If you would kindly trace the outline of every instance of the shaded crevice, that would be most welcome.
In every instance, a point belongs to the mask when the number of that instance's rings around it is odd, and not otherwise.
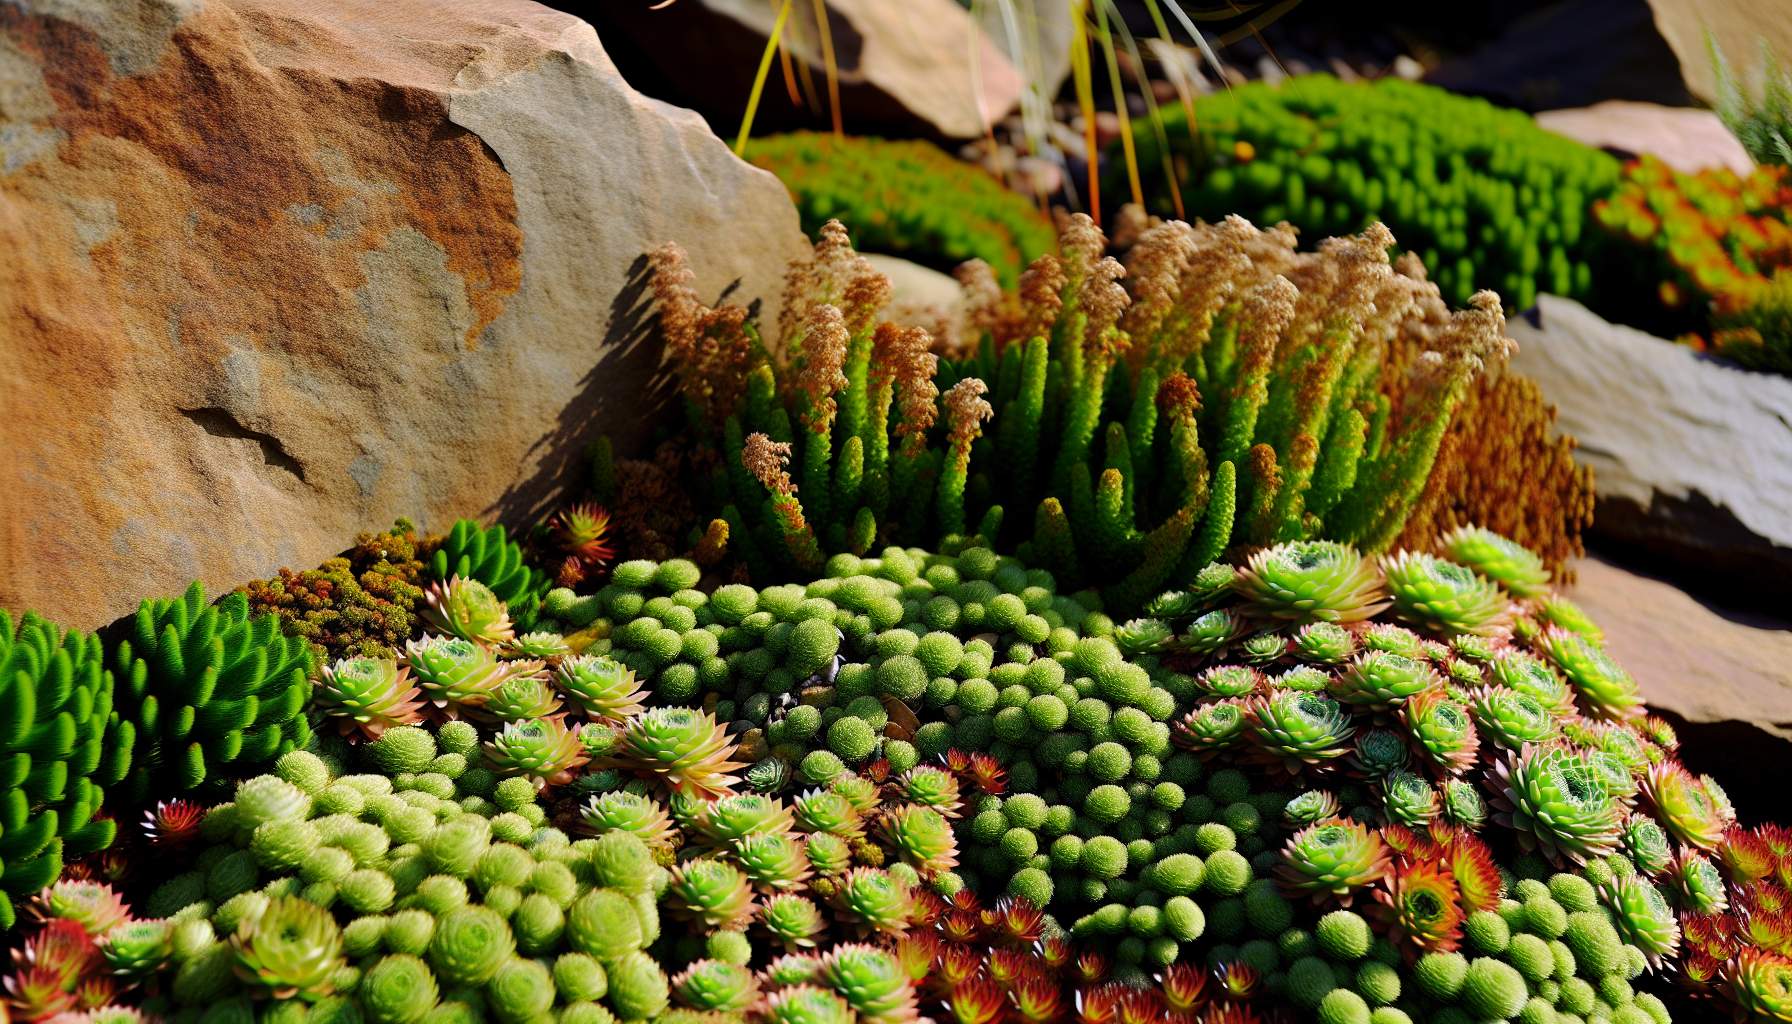
[[[280,440],[272,435],[256,431],[244,426],[227,410],[218,407],[182,408],[180,413],[213,437],[252,440],[259,446],[265,464],[291,474],[301,482],[307,481],[304,466],[286,451]]]

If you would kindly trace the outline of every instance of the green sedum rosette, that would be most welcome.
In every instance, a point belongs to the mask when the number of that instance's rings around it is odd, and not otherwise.
[[[1382,568],[1395,613],[1403,620],[1434,633],[1449,635],[1460,634],[1490,635],[1499,631],[1507,623],[1509,600],[1499,586],[1461,565],[1422,553],[1404,551],[1382,559]]]
[[[1356,622],[1369,618],[1387,606],[1376,567],[1349,545],[1328,541],[1297,541],[1263,549],[1252,555],[1233,581],[1232,588],[1248,603],[1252,614],[1290,622]]]
[[[1389,851],[1378,835],[1360,823],[1352,821],[1329,821],[1307,827],[1289,839],[1282,852],[1276,873],[1290,889],[1307,893],[1318,903],[1333,898],[1347,898],[1356,890],[1369,885],[1385,876],[1390,869]]]
[[[1518,753],[1509,755],[1495,765],[1497,820],[1515,830],[1524,847],[1539,849],[1552,860],[1584,863],[1588,858],[1609,854],[1617,848],[1623,809],[1606,788],[1598,767],[1584,754],[1561,747],[1528,746]]]
[[[1642,715],[1645,709],[1635,680],[1594,641],[1581,634],[1558,628],[1545,630],[1540,641],[1541,649],[1573,686],[1588,714],[1596,718],[1622,720]]]
[[[240,922],[230,940],[237,975],[244,983],[276,999],[298,998],[314,1002],[333,992],[335,972],[343,966],[341,931],[328,911],[309,901],[289,896],[270,900],[260,914]]]
[[[1253,701],[1246,710],[1247,726],[1254,746],[1271,761],[1292,773],[1344,756],[1355,731],[1348,710],[1331,697],[1318,693],[1295,691],[1283,691]]]
[[[1537,597],[1546,590],[1551,575],[1539,557],[1521,545],[1487,529],[1465,525],[1455,528],[1439,540],[1439,548],[1447,558],[1498,584],[1517,598]]]

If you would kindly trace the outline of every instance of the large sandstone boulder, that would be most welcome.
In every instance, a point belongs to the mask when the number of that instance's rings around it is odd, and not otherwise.
[[[980,137],[1018,102],[1024,84],[1015,67],[956,0],[826,0],[826,39],[815,12],[822,5],[803,0],[792,5],[781,39],[792,61],[801,64],[799,87],[812,86],[812,102],[791,102],[786,80],[774,62],[754,123],[755,134],[788,127],[826,127],[829,122],[825,47],[831,48],[845,127],[857,134],[967,139]],[[651,94],[701,111],[718,131],[730,138],[738,131],[750,88],[781,6],[761,0],[680,0],[667,6],[642,0],[612,0],[589,6],[591,16],[631,81]]]
[[[1763,766],[1792,764],[1792,621],[1715,610],[1663,581],[1636,574],[1595,557],[1576,563],[1578,580],[1568,595],[1600,625],[1612,656],[1634,676],[1648,704],[1676,724],[1689,761],[1700,770],[1716,774],[1747,813],[1767,814],[1783,803],[1782,780],[1764,776]]]
[[[524,0],[10,0],[0,6],[0,607],[35,609],[73,625],[94,626],[131,610],[140,596],[176,592],[195,576],[216,589],[329,557],[358,531],[406,514],[433,528],[465,515],[529,520],[599,432],[637,439],[649,426],[661,352],[647,331],[638,276],[643,254],[666,239],[687,245],[702,292],[777,297],[781,267],[803,247],[796,212],[775,178],[736,160],[696,115],[641,96],[620,78],[589,25]]]
[[[1579,440],[1578,456],[1593,467],[1597,492],[1596,531],[1635,548],[1661,566],[1672,566],[1729,587],[1792,595],[1792,378],[1744,370],[1632,328],[1610,324],[1571,300],[1544,295],[1532,317],[1514,319],[1508,327],[1520,346],[1512,366],[1535,380],[1560,412],[1559,427]]]

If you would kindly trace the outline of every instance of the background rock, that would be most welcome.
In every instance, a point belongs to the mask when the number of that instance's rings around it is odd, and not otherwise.
[[[1716,99],[1716,80],[1707,43],[1707,31],[1730,62],[1749,81],[1760,64],[1760,51],[1763,44],[1775,51],[1782,62],[1792,60],[1792,19],[1783,0],[1648,0],[1657,28],[1678,58],[1679,68],[1690,91],[1708,102]]]
[[[1573,301],[1544,294],[1534,315],[1509,322],[1510,333],[1521,345],[1512,366],[1535,380],[1560,411],[1559,428],[1579,439],[1578,456],[1593,467],[1598,500],[1594,527],[1599,535],[1631,547],[1649,565],[1693,572],[1712,586],[1785,596],[1792,593],[1792,378],[1743,370],[1634,329],[1610,324]]]
[[[1752,807],[1757,818],[1778,812],[1783,805],[1783,779],[1766,777],[1765,766],[1792,764],[1792,622],[1718,612],[1664,582],[1635,574],[1594,557],[1575,563],[1579,582],[1567,593],[1602,627],[1612,656],[1633,675],[1649,705],[1676,725],[1687,759],[1697,770],[1717,775],[1746,814]]]
[[[695,115],[644,97],[623,82],[587,24],[523,0],[449,4],[404,0],[27,0],[0,5],[0,336],[8,342],[0,382],[0,605],[35,609],[74,626],[96,626],[199,577],[215,590],[330,557],[357,532],[407,514],[436,529],[463,514],[528,522],[596,434],[641,437],[655,396],[660,348],[647,337],[638,268],[646,250],[674,238],[690,249],[700,291],[712,297],[738,280],[743,295],[777,297],[785,260],[803,250],[797,215],[779,182],[735,159]]]
[[[1628,158],[1651,153],[1678,171],[1692,173],[1711,167],[1726,168],[1744,176],[1754,169],[1754,161],[1713,111],[1699,109],[1667,107],[1655,104],[1613,100],[1587,107],[1539,112],[1535,119],[1541,127],[1584,143],[1616,152]]]
[[[953,0],[826,0],[828,34],[838,72],[843,123],[852,134],[965,139],[979,136],[1017,104],[1023,85],[1021,75],[966,10]],[[682,0],[654,11],[649,0],[609,0],[580,11],[593,19],[628,80],[646,93],[699,110],[720,135],[732,140],[738,131],[755,74],[776,19],[779,5],[757,0]],[[794,3],[782,37],[794,59],[804,65],[818,102],[794,105],[775,63],[754,122],[754,134],[797,127],[824,128],[831,126],[820,26],[810,2]]]

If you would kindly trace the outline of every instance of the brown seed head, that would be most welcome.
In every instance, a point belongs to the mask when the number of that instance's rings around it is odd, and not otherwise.
[[[795,493],[796,489],[786,469],[791,453],[791,445],[786,442],[773,442],[767,434],[755,432],[746,438],[742,453],[742,465],[770,491],[779,495],[787,496]]]
[[[812,308],[806,322],[802,351],[803,359],[798,373],[797,386],[807,400],[801,416],[812,433],[831,428],[836,410],[834,395],[845,388],[848,382],[843,370],[848,342],[848,333],[840,309],[830,304],[822,304]]]
[[[981,424],[993,416],[993,408],[983,397],[987,392],[987,387],[983,381],[977,378],[967,378],[960,381],[947,391],[943,397],[952,444],[956,447],[967,448],[981,434]]]

